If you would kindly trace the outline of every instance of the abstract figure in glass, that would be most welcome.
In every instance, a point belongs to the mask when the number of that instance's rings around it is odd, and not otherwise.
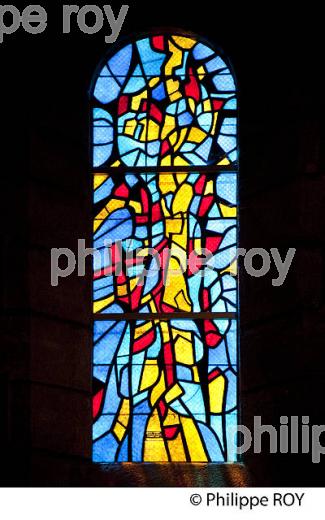
[[[225,59],[208,44],[194,36],[163,33],[140,38],[122,46],[108,57],[95,79],[92,92],[93,114],[94,246],[100,253],[94,259],[94,270],[93,441],[93,460],[99,462],[219,462],[236,460],[234,428],[237,423],[237,298],[236,275],[237,219],[237,110],[234,78]]]

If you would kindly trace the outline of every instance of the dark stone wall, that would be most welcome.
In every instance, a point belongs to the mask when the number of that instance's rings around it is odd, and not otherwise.
[[[91,182],[88,165],[88,91],[93,72],[106,49],[103,33],[89,37],[75,30],[71,35],[60,35],[61,10],[59,2],[48,6],[49,28],[45,34],[35,37],[15,34],[0,48],[2,69],[2,145],[7,160],[2,173],[2,267],[1,271],[2,305],[0,388],[2,465],[1,478],[4,485],[269,485],[324,485],[324,464],[312,465],[310,455],[273,455],[248,453],[244,458],[245,468],[197,465],[97,467],[90,464],[91,406],[91,299],[90,265],[85,279],[73,275],[61,281],[57,288],[50,287],[50,251],[52,247],[68,247],[76,251],[78,237],[91,240]],[[258,279],[249,277],[242,268],[240,278],[241,318],[241,392],[243,424],[252,425],[254,415],[261,415],[264,423],[278,425],[281,415],[309,415],[311,424],[325,424],[324,389],[325,374],[324,361],[324,233],[325,171],[324,138],[324,83],[321,55],[321,39],[313,6],[296,17],[287,16],[275,5],[254,9],[245,4],[241,12],[229,7],[209,4],[193,6],[184,3],[157,5],[132,2],[122,35],[145,31],[153,27],[178,27],[198,33],[217,43],[229,55],[237,75],[240,92],[240,199],[241,247],[278,247],[284,254],[290,246],[298,249],[284,286],[273,288],[270,275]]]

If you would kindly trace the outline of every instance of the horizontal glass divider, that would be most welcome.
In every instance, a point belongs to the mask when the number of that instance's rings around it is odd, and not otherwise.
[[[92,168],[92,175],[108,175],[113,173],[132,174],[142,174],[149,173],[153,174],[172,173],[202,173],[207,174],[232,172],[230,173],[238,173],[238,165],[218,165],[196,166],[194,165],[178,166],[173,165],[169,166],[156,166],[137,166],[133,167],[121,166],[115,166]]]
[[[131,363],[123,361],[119,361],[119,359],[109,364],[97,363],[93,363],[93,367],[106,367],[110,368],[114,366],[123,367]],[[213,364],[211,363],[207,365],[210,369],[225,368],[238,368],[238,364],[230,364],[232,363],[224,364],[215,363]],[[143,367],[145,363],[139,363],[132,361],[132,366],[139,366]],[[163,365],[167,366],[176,367],[175,363],[170,363],[164,362]],[[148,361],[154,361],[158,363],[157,358],[147,358]],[[148,364],[145,366],[149,367],[156,368],[156,365],[152,364]],[[184,366],[188,366],[190,367],[195,365],[183,365]],[[178,363],[181,365],[183,363]]]
[[[229,415],[227,416],[234,414],[235,416],[238,412],[238,407],[235,407],[228,411],[224,411],[216,413],[211,412],[210,411],[209,416],[220,416]],[[119,416],[143,416],[147,418],[148,414],[144,412],[130,412],[129,414],[127,413],[120,413]],[[201,412],[196,412],[198,413],[193,412],[192,415],[194,417],[205,417],[207,413]],[[112,413],[110,412],[108,413],[102,413],[101,412],[100,417],[104,417],[104,416],[108,417],[111,416],[116,417],[116,413]],[[176,412],[173,414],[175,415],[178,413]]]
[[[170,79],[177,80],[183,77],[193,77],[202,76],[204,72],[197,72],[197,74],[190,73],[186,72],[182,73],[176,74],[167,74],[163,73],[159,74],[159,78],[166,79]],[[228,66],[226,66],[221,69],[217,69],[204,74],[207,76],[222,75],[232,75],[231,72],[224,72]],[[126,80],[129,76],[125,74],[107,74],[99,74],[97,78],[117,78]],[[153,79],[158,77],[158,74],[149,73],[144,75],[149,79]],[[132,78],[136,78],[143,79],[144,76],[139,74],[132,74]],[[229,97],[233,97],[237,91],[226,91],[229,93]],[[157,60],[150,60],[146,63],[149,63]],[[224,99],[227,101],[227,98],[221,98]],[[234,112],[237,109],[233,109]],[[230,110],[229,108],[225,110]]]
[[[196,215],[188,211],[183,213],[179,217],[180,213],[173,215],[167,216],[163,216],[159,221],[178,221],[182,222],[187,220],[194,219],[196,220]],[[227,217],[221,216],[223,217],[208,217],[208,222],[213,223],[223,221],[237,220],[237,216],[230,216],[232,217],[226,216]],[[110,216],[110,220],[123,223],[126,220],[119,218],[115,218]],[[140,216],[147,217],[151,216],[149,210],[147,213],[143,212]],[[103,221],[107,219],[107,216],[102,218],[94,218],[95,221]],[[228,207],[231,209],[237,209],[237,206],[233,206],[229,205]],[[130,240],[129,238],[123,240]],[[200,237],[203,238],[205,237]]]
[[[228,319],[237,319],[237,312],[186,312],[188,313],[180,312],[176,312],[174,313],[129,313],[93,314],[93,320],[111,321],[122,320],[120,321],[136,320],[140,321],[145,320],[174,320],[176,319],[181,320],[186,319],[195,320]]]

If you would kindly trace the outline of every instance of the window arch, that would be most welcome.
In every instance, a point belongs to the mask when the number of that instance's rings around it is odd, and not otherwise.
[[[237,423],[237,381],[238,367],[237,338],[238,298],[236,282],[237,214],[237,111],[235,79],[224,55],[200,37],[178,31],[159,31],[121,42],[110,52],[96,73],[91,91],[92,117],[92,167],[94,187],[94,248],[98,251],[94,258],[93,442],[93,460],[97,462],[219,462],[236,460],[234,428]]]

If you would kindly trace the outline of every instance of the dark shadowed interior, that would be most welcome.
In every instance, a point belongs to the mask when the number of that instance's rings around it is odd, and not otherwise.
[[[88,37],[75,30],[69,35],[61,35],[61,8],[57,3],[48,7],[49,25],[47,32],[36,37],[15,34],[0,49],[2,69],[2,112],[8,112],[2,120],[2,145],[9,164],[2,171],[2,261],[1,277],[3,313],[1,331],[0,402],[1,415],[0,432],[2,451],[1,478],[3,485],[62,486],[324,486],[324,462],[312,464],[310,454],[267,454],[267,436],[261,454],[246,453],[241,464],[127,464],[100,466],[91,463],[91,353],[92,349],[91,266],[89,261],[87,277],[70,276],[52,288],[50,284],[50,251],[54,246],[76,249],[78,238],[86,238],[91,247],[92,194],[89,164],[89,116],[88,93],[93,73],[107,48],[103,32]],[[144,4],[132,2],[121,36],[161,27],[173,27],[195,32],[221,47],[232,62],[238,80],[240,107],[240,247],[278,248],[283,256],[290,247],[298,249],[283,287],[272,287],[275,272],[261,278],[251,278],[242,268],[240,275],[241,422],[251,428],[254,416],[261,416],[263,423],[277,426],[281,416],[309,416],[311,424],[325,424],[324,388],[325,384],[325,287],[324,282],[325,240],[325,153],[323,49],[315,13],[311,9],[295,18],[285,15],[273,6],[262,12],[246,4],[242,11],[216,4],[192,5],[186,3]]]

